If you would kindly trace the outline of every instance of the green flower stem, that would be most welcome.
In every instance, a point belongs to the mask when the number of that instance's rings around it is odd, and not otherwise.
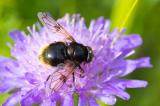
[[[79,93],[75,92],[74,92],[72,96],[74,104],[74,106],[78,106],[79,100]]]

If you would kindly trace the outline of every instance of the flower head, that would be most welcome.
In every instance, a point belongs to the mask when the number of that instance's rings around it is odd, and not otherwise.
[[[35,26],[29,29],[30,34],[26,34],[22,32],[18,31],[14,31],[10,33],[11,38],[13,39],[15,43],[13,47],[11,47],[11,54],[13,58],[0,57],[0,93],[8,92],[12,92],[12,95],[4,102],[3,106],[12,106],[19,103],[23,106],[29,106],[33,104],[39,104],[42,106],[55,106],[56,104],[60,104],[63,106],[73,106],[72,94],[76,91],[79,95],[79,106],[84,106],[87,104],[90,106],[98,106],[96,100],[97,98],[107,104],[112,105],[116,103],[116,95],[124,100],[128,100],[130,98],[129,94],[124,90],[127,88],[137,88],[146,87],[147,83],[146,81],[138,80],[132,80],[124,79],[123,77],[129,74],[138,68],[151,67],[148,56],[138,59],[133,60],[125,58],[134,53],[134,49],[142,44],[142,40],[140,36],[136,34],[133,34],[128,36],[124,36],[124,30],[119,31],[118,29],[115,29],[111,32],[109,32],[110,22],[101,17],[96,20],[91,21],[89,28],[86,27],[84,20],[79,14],[73,15],[67,15],[62,18],[56,21],[60,24],[72,35],[76,42],[83,44],[92,48],[94,53],[94,58],[90,63],[82,64],[80,66],[84,69],[83,78],[78,74],[79,70],[77,67],[74,71],[76,73],[75,77],[75,81],[72,80],[73,76],[70,74],[64,84],[55,92],[51,89],[50,85],[54,87],[55,85],[53,80],[47,80],[50,75],[54,75],[58,67],[49,67],[41,62],[39,58],[41,51],[45,46],[54,42],[63,41],[64,37],[52,32],[45,27],[40,27],[38,31],[37,31]],[[63,68],[59,73],[67,72]]]

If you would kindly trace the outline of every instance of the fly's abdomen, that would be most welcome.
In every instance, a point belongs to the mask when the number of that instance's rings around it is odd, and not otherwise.
[[[61,63],[64,63],[65,60],[67,60],[66,49],[66,45],[62,42],[55,42],[57,43],[53,43],[46,47],[43,51],[40,57],[42,58],[40,60],[44,61],[43,62],[52,66],[56,66]]]

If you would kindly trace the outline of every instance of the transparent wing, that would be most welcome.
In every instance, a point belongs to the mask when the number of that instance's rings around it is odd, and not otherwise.
[[[58,33],[56,34],[62,35],[67,39],[71,41],[75,41],[71,34],[65,30],[63,26],[62,26],[52,18],[49,14],[50,13],[43,12],[39,12],[38,15],[39,20],[43,23],[42,24],[52,31],[54,33]]]
[[[58,67],[57,66],[57,70],[50,75],[49,76],[47,79],[46,83],[46,87],[50,93],[53,93],[59,90],[66,82],[69,78],[71,78],[75,68],[76,67],[72,64],[69,63],[65,65],[63,69]]]

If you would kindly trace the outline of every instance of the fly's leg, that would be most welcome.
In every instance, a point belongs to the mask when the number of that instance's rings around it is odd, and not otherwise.
[[[49,75],[46,80],[47,82],[51,76],[52,75]]]
[[[72,75],[73,79],[73,85],[75,88],[75,73],[73,71]]]
[[[75,83],[75,73],[74,72],[72,73],[73,79],[73,83]]]

